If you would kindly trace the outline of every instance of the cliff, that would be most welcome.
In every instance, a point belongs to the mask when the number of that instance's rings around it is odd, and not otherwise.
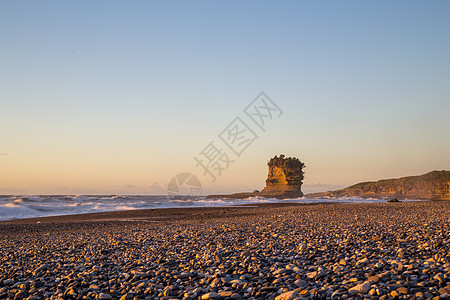
[[[388,197],[393,198],[433,200],[450,200],[450,171],[434,171],[418,176],[412,176],[394,179],[387,179],[374,182],[367,182],[359,183],[341,190],[306,195],[310,197],[316,198],[321,197],[331,197],[356,196],[366,198],[383,198]]]
[[[286,157],[284,155],[280,155],[280,157],[276,156],[271,159],[268,164],[269,169],[265,187],[258,195],[278,198],[299,197],[303,196],[301,189],[302,181],[304,178],[303,168],[306,166],[296,158]]]

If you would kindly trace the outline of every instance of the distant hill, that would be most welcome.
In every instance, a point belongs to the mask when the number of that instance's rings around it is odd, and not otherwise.
[[[366,198],[382,198],[389,197],[406,199],[404,198],[430,200],[450,200],[450,171],[433,171],[422,175],[405,177],[394,179],[386,179],[373,182],[367,182],[359,183],[341,190],[319,193],[310,194],[306,197],[318,198],[319,197],[332,197],[355,196]]]

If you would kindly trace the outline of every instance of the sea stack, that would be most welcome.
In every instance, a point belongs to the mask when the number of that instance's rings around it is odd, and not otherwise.
[[[303,168],[306,166],[298,158],[292,157],[286,157],[283,155],[279,156],[273,156],[268,163],[268,176],[266,181],[266,185],[262,191],[257,195],[278,198],[294,198],[303,196],[301,189],[302,181],[304,178]]]
[[[305,164],[301,162],[298,158],[292,157],[286,157],[283,155],[275,156],[268,161],[268,175],[266,181],[266,185],[262,191],[236,193],[228,195],[209,195],[206,197],[210,199],[219,198],[243,199],[258,196],[281,199],[302,197],[303,195],[301,189],[302,181],[304,178],[303,168],[305,168]]]

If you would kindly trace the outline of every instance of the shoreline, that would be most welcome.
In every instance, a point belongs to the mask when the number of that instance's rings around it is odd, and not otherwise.
[[[450,201],[421,201],[394,203],[328,203],[312,204],[282,203],[210,208],[188,208],[127,211],[26,219],[0,222],[0,298],[37,300],[44,299],[182,299],[186,300],[203,299],[338,299],[362,297],[375,300],[392,299],[448,299],[450,291]]]
[[[293,206],[343,204],[347,205],[349,203],[342,203],[328,202],[327,201],[314,203],[297,203],[293,202],[279,203],[260,203],[210,207],[194,207],[172,208],[157,208],[147,209],[125,210],[102,212],[62,215],[5,220],[0,221],[0,225],[21,224],[48,223],[94,222],[109,221],[148,221],[169,219],[175,217],[179,219],[190,219],[202,217],[210,217],[214,216],[222,218],[227,217],[230,212],[234,214],[239,215],[236,210],[245,209],[256,209],[284,207]],[[359,203],[363,205],[368,203]],[[225,215],[217,215],[221,213]]]
[[[68,214],[59,214],[43,216],[20,216],[16,218],[0,220],[0,224],[10,222],[14,223],[27,222],[39,221],[41,219],[45,221],[52,217],[59,222],[65,219],[84,221],[102,216],[108,219],[118,219],[130,217],[131,218],[138,218],[147,212],[151,215],[157,214],[156,211],[166,212],[167,211],[174,211],[214,209],[237,207],[260,206],[268,205],[272,206],[297,205],[311,205],[324,203],[329,204],[357,204],[380,203],[387,202],[387,199],[367,199],[361,198],[361,203],[358,203],[359,200],[346,199],[331,199],[309,198],[287,199],[288,200],[270,199],[269,197],[267,202],[253,202],[254,198],[248,198],[247,201],[243,201],[243,203],[228,203],[230,204],[219,203],[215,205],[208,204],[203,206],[202,205],[161,207],[154,207],[118,210],[111,210],[87,212],[72,212]],[[402,202],[429,201],[440,201],[438,200],[417,200],[419,199],[407,200],[403,199]]]
[[[148,221],[161,220],[176,216],[182,219],[194,218],[204,216],[210,216],[217,213],[223,213],[227,214],[230,211],[236,212],[236,209],[244,209],[255,208],[259,209],[266,208],[272,208],[294,206],[327,205],[354,205],[381,204],[388,202],[370,203],[359,203],[355,202],[349,203],[335,202],[324,200],[321,202],[307,202],[303,203],[286,201],[287,202],[261,203],[249,203],[236,205],[208,207],[182,207],[160,208],[143,209],[123,210],[100,212],[61,215],[36,217],[4,220],[0,220],[0,225],[7,224],[20,224],[47,223],[87,222],[96,221]],[[413,200],[409,201],[404,201],[405,203],[410,202],[435,202],[441,200]]]

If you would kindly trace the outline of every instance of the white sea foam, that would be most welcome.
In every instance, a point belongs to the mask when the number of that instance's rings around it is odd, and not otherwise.
[[[347,203],[370,203],[385,202],[387,199],[367,199],[351,197],[345,197],[329,199],[324,198],[320,199],[299,198],[279,200],[279,199],[259,197],[253,197],[245,199],[208,199],[204,197],[197,197],[174,199],[170,199],[166,196],[121,196],[113,195],[109,196],[105,195],[98,196],[78,195],[62,195],[58,196],[48,195],[39,196],[35,195],[30,195],[26,196],[0,196],[0,220],[6,220],[48,216],[65,215],[126,210],[141,209],[175,208],[186,207],[215,207],[258,204],[269,203],[289,202],[296,203],[319,203],[324,202]]]

